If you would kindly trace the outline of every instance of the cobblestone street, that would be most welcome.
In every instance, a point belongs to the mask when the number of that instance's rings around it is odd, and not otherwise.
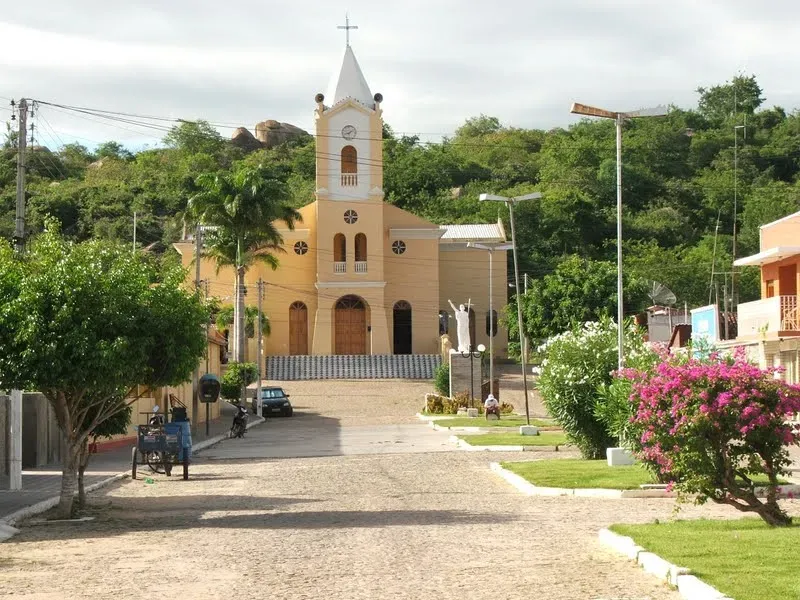
[[[224,597],[294,599],[326,598],[348,600],[385,598],[478,599],[516,598],[666,600],[680,597],[658,580],[598,546],[596,531],[607,524],[669,518],[674,504],[669,500],[605,500],[582,498],[535,498],[522,495],[487,469],[492,460],[523,459],[520,454],[459,452],[445,446],[447,437],[407,418],[419,407],[423,384],[391,382],[350,383],[287,383],[297,416],[252,428],[244,440],[228,440],[200,454],[188,482],[156,475],[155,484],[126,480],[92,495],[95,520],[87,523],[34,525],[0,546],[0,593],[30,600],[94,598],[132,599],[145,597],[211,599]],[[737,516],[723,508],[686,508],[683,517],[700,515]],[[314,445],[316,438],[325,439],[324,452],[298,452]],[[293,446],[302,457],[291,459]],[[535,458],[566,456],[565,452]]]

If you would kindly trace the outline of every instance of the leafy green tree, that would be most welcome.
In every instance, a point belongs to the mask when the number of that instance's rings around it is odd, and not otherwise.
[[[699,103],[699,112],[713,122],[719,123],[736,114],[753,114],[765,100],[762,96],[763,91],[757,82],[754,75],[746,76],[737,74],[731,81],[721,85],[716,85],[709,88],[698,87],[697,91],[700,96]]]
[[[184,271],[159,272],[153,259],[131,254],[130,247],[102,241],[71,243],[61,237],[53,220],[46,231],[32,241],[30,252],[21,258],[15,255],[7,242],[0,243],[0,381],[5,388],[36,389],[45,395],[53,408],[65,442],[59,516],[71,516],[82,447],[97,428],[137,399],[132,392],[139,385],[149,388],[185,383],[207,347],[203,329],[208,317],[199,296],[184,291]]]
[[[191,198],[188,209],[190,214],[200,222],[215,228],[207,231],[205,253],[216,262],[218,269],[228,265],[235,269],[238,294],[235,307],[234,346],[234,359],[240,362],[244,355],[245,339],[243,334],[245,327],[244,297],[242,293],[246,271],[258,261],[267,264],[274,270],[278,265],[276,254],[282,251],[282,238],[277,224],[280,220],[290,229],[294,229],[295,223],[302,220],[300,213],[289,205],[290,196],[285,181],[278,178],[272,169],[262,165],[258,167],[243,166],[226,173],[201,175],[197,182],[202,191]]]
[[[165,144],[186,154],[201,154],[214,155],[221,151],[225,143],[218,131],[205,120],[184,121],[170,130],[164,139]]]
[[[96,149],[95,154],[98,159],[114,159],[126,161],[133,159],[133,154],[121,144],[115,141],[110,141],[100,144]]]
[[[566,258],[558,265],[553,273],[531,281],[528,291],[523,296],[523,322],[526,336],[532,341],[542,340],[569,330],[578,324],[616,315],[617,280],[615,263],[589,260],[573,255]],[[625,289],[625,313],[629,314],[644,307],[643,286],[627,278]],[[507,320],[511,340],[518,336],[516,322],[516,303],[508,306]]]

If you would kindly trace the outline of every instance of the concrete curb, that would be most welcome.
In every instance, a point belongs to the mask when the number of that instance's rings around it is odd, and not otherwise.
[[[598,537],[601,544],[637,563],[647,572],[660,578],[676,588],[684,600],[733,600],[691,574],[689,569],[672,564],[654,553],[648,552],[636,544],[632,538],[620,535],[604,528],[599,531]]]
[[[449,441],[455,444],[460,449],[468,451],[510,452],[549,452],[558,451],[562,447],[557,445],[549,446],[533,446],[511,445],[492,445],[480,446],[472,445],[455,435],[451,435]]]
[[[580,489],[544,487],[534,485],[518,475],[502,467],[499,463],[494,462],[490,464],[490,469],[518,489],[527,495],[536,496],[568,496],[615,499],[628,498],[675,498],[675,493],[660,489],[644,489],[622,490],[594,488],[578,488]]]
[[[58,505],[60,496],[55,496],[14,512],[0,519],[0,543],[16,534],[20,531],[12,526],[18,522],[46,511]],[[129,477],[130,473],[126,471],[109,477],[86,487],[86,493],[100,489],[116,481]],[[192,447],[193,454],[218,443],[223,440],[228,438],[227,432],[199,442]],[[259,420],[248,420],[247,429],[265,422],[264,417],[255,417]]]
[[[490,427],[482,427],[478,426],[474,427],[466,426],[454,426],[450,427],[437,424],[436,421],[428,421],[428,425],[435,430],[440,431],[456,431],[466,433],[519,433],[519,426],[514,426],[504,427],[500,426]],[[539,427],[540,431],[548,432],[551,431],[562,431],[559,427]]]

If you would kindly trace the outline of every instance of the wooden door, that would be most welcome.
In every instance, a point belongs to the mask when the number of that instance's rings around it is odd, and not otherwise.
[[[302,302],[294,302],[290,308],[289,331],[289,351],[290,355],[308,355],[308,311],[306,305]]]
[[[346,296],[338,301],[335,310],[335,346],[334,350],[336,355],[361,355],[366,354],[366,309],[360,298],[353,296]]]

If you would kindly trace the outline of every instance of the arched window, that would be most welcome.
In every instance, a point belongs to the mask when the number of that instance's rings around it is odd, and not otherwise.
[[[449,330],[449,313],[445,310],[439,310],[439,336],[443,335],[448,334]]]
[[[354,147],[349,145],[342,148],[341,153],[341,186],[358,186],[357,173],[357,152]]]
[[[358,233],[355,237],[355,262],[367,262],[367,240],[366,235],[362,233]]]
[[[496,309],[486,313],[486,335],[489,337],[494,337],[497,335],[498,325],[498,317]]]
[[[341,233],[337,233],[334,237],[333,243],[334,265],[334,272],[338,273],[342,273],[346,272],[346,239],[345,235]]]

